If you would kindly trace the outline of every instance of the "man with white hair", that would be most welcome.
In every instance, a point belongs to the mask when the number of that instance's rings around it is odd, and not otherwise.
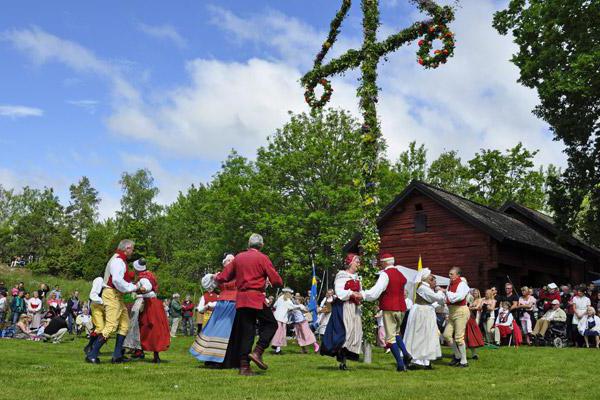
[[[223,271],[215,276],[215,281],[219,283],[227,282],[235,279],[237,290],[236,306],[237,310],[237,329],[239,329],[240,345],[240,374],[246,376],[255,375],[250,368],[249,361],[252,360],[260,368],[264,370],[268,368],[262,358],[263,352],[269,345],[277,329],[277,322],[270,308],[265,305],[265,290],[268,283],[274,286],[282,286],[282,279],[273,266],[268,256],[261,252],[264,243],[261,235],[253,234],[249,237],[248,250],[238,254],[230,263],[226,265]],[[258,320],[259,339],[253,351],[251,351],[255,336],[255,327]]]
[[[443,334],[445,340],[454,352],[454,357],[450,365],[464,368],[468,366],[465,339],[465,335],[466,327],[470,314],[466,298],[469,293],[470,289],[466,282],[461,277],[461,269],[458,267],[452,267],[449,271],[450,284],[445,292],[447,302],[449,311],[448,321]]]
[[[391,254],[386,253],[381,256],[380,262],[383,269],[380,271],[378,279],[375,285],[371,289],[361,292],[365,301],[374,301],[379,299],[379,309],[382,310],[386,347],[390,349],[397,363],[397,372],[405,372],[407,368],[406,364],[410,363],[411,357],[406,348],[401,335],[401,327],[403,319],[407,309],[405,299],[405,287],[407,280],[398,267],[395,266],[395,259]]]
[[[105,269],[102,294],[102,301],[104,305],[105,313],[105,324],[103,329],[97,340],[94,343],[91,350],[86,356],[85,361],[90,363],[97,364],[101,363],[98,357],[100,349],[106,342],[110,335],[117,332],[115,347],[112,358],[112,363],[122,363],[130,360],[123,356],[123,344],[129,328],[129,315],[123,297],[125,293],[138,292],[144,293],[145,289],[139,284],[135,284],[131,283],[135,274],[127,269],[127,260],[133,254],[134,248],[134,241],[127,239],[123,239],[119,244],[115,253],[108,262]]]

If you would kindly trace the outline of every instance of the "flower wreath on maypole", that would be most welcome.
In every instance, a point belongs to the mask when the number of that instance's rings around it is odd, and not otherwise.
[[[448,58],[453,56],[455,46],[454,35],[444,23],[438,24],[422,24],[420,32],[426,36],[418,42],[419,49],[417,53],[417,57],[418,63],[422,65],[426,68],[436,68],[441,64],[445,64]],[[433,55],[431,55],[431,51],[433,43],[437,38],[442,41],[443,45],[442,49],[435,50]]]

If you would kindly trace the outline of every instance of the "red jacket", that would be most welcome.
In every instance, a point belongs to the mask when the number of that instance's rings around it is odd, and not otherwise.
[[[269,258],[264,254],[258,250],[251,248],[246,251],[240,253],[235,257],[233,261],[226,265],[223,271],[216,276],[215,280],[219,283],[227,282],[235,279],[237,289],[236,308],[247,308],[260,309],[264,308],[266,281],[268,278],[272,286],[282,286],[282,279],[273,266]]]
[[[546,292],[544,289],[541,289],[539,295],[540,300],[544,300],[544,306],[543,304],[544,311],[548,311],[551,307],[551,302],[556,299],[560,302],[561,300],[560,292],[557,290],[553,293]]]
[[[193,316],[193,312],[195,305],[192,301],[184,301],[181,306],[182,308],[182,316],[185,317],[191,317]]]

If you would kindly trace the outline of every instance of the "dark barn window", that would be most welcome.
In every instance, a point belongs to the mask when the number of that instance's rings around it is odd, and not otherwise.
[[[418,233],[426,232],[427,230],[427,215],[423,212],[419,212],[415,214],[414,223],[415,221],[415,232]]]

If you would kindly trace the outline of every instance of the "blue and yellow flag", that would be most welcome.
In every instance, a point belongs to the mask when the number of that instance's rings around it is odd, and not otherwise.
[[[310,294],[310,299],[308,305],[308,310],[312,313],[313,317],[313,324],[316,324],[317,318],[317,281],[315,267],[313,263],[312,270],[312,276]]]

